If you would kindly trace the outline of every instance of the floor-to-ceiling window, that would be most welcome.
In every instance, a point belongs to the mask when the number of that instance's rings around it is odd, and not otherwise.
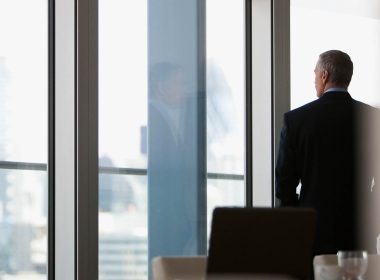
[[[47,161],[48,141],[47,135],[48,77],[48,1],[42,0],[35,1],[23,0],[2,0],[0,4],[0,279],[25,280],[47,279],[48,191]]]
[[[147,121],[147,1],[127,1],[119,0],[117,1],[99,1],[99,163],[100,167],[99,182],[99,279],[145,279],[147,274],[147,170],[147,150],[146,143],[147,131],[146,127]]]
[[[354,67],[352,79],[348,91],[353,98],[376,107],[380,106],[380,97],[379,90],[380,82],[378,78],[380,74],[380,10],[379,2],[370,0],[362,1],[309,1],[291,0],[291,37],[291,107],[296,108],[306,103],[317,99],[314,84],[314,69],[320,54],[326,51],[335,49],[346,52],[351,58]],[[377,225],[378,220],[376,207],[365,210],[371,202],[377,200],[377,191],[371,193],[369,201],[359,200],[362,204],[359,210],[364,213],[360,220],[363,229],[361,233],[365,236],[364,243],[376,245],[376,236],[368,236],[368,228],[373,225]],[[375,160],[378,165],[378,146],[370,146],[371,140],[361,133],[359,139],[372,148],[371,153]],[[366,119],[365,125],[376,125],[372,128],[373,134],[378,134],[378,119]],[[367,166],[362,169],[370,170]]]
[[[183,255],[206,254],[209,225],[213,208],[220,205],[243,206],[245,199],[244,176],[244,146],[245,48],[244,1],[217,0],[197,1],[99,1],[99,222],[99,279],[147,279],[150,259],[158,255]]]
[[[224,0],[190,1],[163,0],[157,1],[100,1],[99,6],[99,279],[147,279],[150,259],[156,255],[179,254],[183,255],[206,254],[210,220],[213,208],[217,206],[243,206],[245,202],[245,107],[246,60],[244,3],[249,1]],[[2,131],[0,147],[0,247],[0,279],[47,279],[47,222],[48,200],[47,157],[48,21],[47,1],[0,1],[0,90],[1,96],[0,127]],[[82,199],[82,173],[78,171],[84,157],[78,155],[85,145],[75,146],[76,141],[86,135],[88,126],[82,124],[82,84],[91,84],[79,65],[89,52],[83,51],[82,43],[87,34],[82,27],[86,4],[92,5],[95,1],[58,1],[54,1],[55,26],[54,41],[50,51],[55,54],[50,74],[54,75],[55,120],[53,129],[55,134],[55,203],[54,227],[55,247],[51,256],[58,263],[48,271],[58,279],[72,279],[85,260],[78,253],[81,243],[90,236],[74,231],[94,221],[76,217],[79,211],[87,212],[90,201]],[[262,170],[270,168],[270,158],[263,167],[259,166],[257,175],[264,177]],[[270,97],[270,87],[259,93]],[[270,185],[263,184],[262,188],[270,194]],[[271,124],[268,120],[265,131],[267,137]],[[261,205],[261,194],[256,193],[257,203]],[[257,69],[262,68],[256,60]],[[270,40],[270,31],[265,38]],[[96,183],[90,189],[98,188]]]
[[[207,85],[206,89],[207,103],[207,170],[209,174],[207,188],[207,198],[208,222],[210,222],[212,209],[217,206],[243,206],[245,202],[244,167],[245,159],[245,144],[244,140],[245,134],[245,49],[245,24],[244,20],[245,6],[244,1],[218,0],[206,0],[206,53]]]
[[[380,73],[380,56],[379,52],[380,44],[380,21],[379,4],[375,1],[351,1],[342,5],[341,1],[312,1],[308,2],[296,0],[291,0],[291,76],[291,108],[296,108],[311,101],[317,99],[314,86],[314,68],[321,53],[328,50],[336,49],[341,50],[349,54],[354,65],[354,73],[348,90],[353,98],[377,107],[380,105],[380,95],[378,91],[380,84],[378,77]]]
[[[316,99],[314,84],[314,68],[320,53],[333,49],[339,49],[349,54],[354,64],[354,71],[349,91],[353,98],[376,106],[380,106],[380,95],[378,91],[380,84],[378,77],[380,72],[380,56],[379,52],[380,44],[380,20],[379,3],[375,1],[350,1],[346,2],[336,1],[307,1],[291,0],[291,106],[294,108]]]

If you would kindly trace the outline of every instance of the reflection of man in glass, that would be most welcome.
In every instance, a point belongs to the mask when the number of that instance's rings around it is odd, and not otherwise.
[[[160,134],[166,134],[166,138],[159,138],[156,140],[166,141],[162,144],[169,145],[173,144],[173,145],[178,146],[184,137],[184,110],[186,94],[185,81],[182,69],[178,66],[167,63],[161,63],[154,66],[150,74],[150,103],[150,114],[154,115],[155,120],[160,121],[160,130],[164,130]]]
[[[189,100],[186,88],[184,71],[179,66],[168,63],[158,63],[151,68],[149,79],[149,109],[148,132],[148,174],[149,196],[149,248],[151,256],[160,255],[179,255],[195,253],[191,251],[193,231],[188,210],[193,205],[191,192],[195,188],[191,185],[189,177],[193,177],[191,168],[193,159],[192,150],[192,138],[189,134],[191,130],[188,106]]]

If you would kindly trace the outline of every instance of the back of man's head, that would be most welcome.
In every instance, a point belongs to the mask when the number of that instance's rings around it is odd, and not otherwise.
[[[327,71],[329,74],[329,82],[337,86],[341,87],[348,88],[352,77],[353,71],[353,64],[349,55],[339,50],[330,50],[320,54],[319,59],[317,64],[317,68],[321,71]]]

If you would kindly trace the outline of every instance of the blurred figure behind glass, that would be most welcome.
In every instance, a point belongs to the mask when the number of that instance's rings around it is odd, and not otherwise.
[[[149,250],[150,258],[157,256],[184,255],[193,255],[197,253],[197,221],[198,185],[195,180],[198,173],[196,148],[197,144],[196,101],[194,95],[189,94],[186,75],[184,69],[180,66],[172,63],[163,62],[152,65],[149,76],[148,146],[149,226]]]

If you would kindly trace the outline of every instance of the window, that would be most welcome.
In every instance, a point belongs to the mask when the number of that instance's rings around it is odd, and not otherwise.
[[[379,83],[378,76],[380,72],[379,55],[380,39],[378,35],[380,27],[380,16],[378,12],[378,2],[369,1],[346,3],[342,6],[339,1],[329,1],[327,6],[324,1],[311,1],[307,3],[302,1],[292,0],[291,5],[291,78],[291,86],[292,90],[291,101],[292,109],[315,99],[314,78],[313,70],[320,53],[333,49],[339,49],[349,54],[354,64],[354,73],[349,90],[353,98],[376,106],[380,105],[380,97],[378,93]],[[327,30],[322,35],[314,36],[317,34],[321,34],[319,30]]]
[[[0,274],[2,279],[46,279],[47,275],[48,195],[47,156],[48,146],[47,142],[48,74],[48,24],[47,1],[6,0],[0,2],[0,36],[1,40],[0,49],[0,158]]]
[[[244,172],[244,100],[245,94],[244,35],[244,1],[219,0],[197,1],[103,1],[99,2],[99,233],[99,279],[147,279],[150,259],[158,255],[187,255],[206,254],[209,225],[213,208],[220,205],[243,206],[245,197]],[[219,48],[227,43],[229,48]]]
[[[244,206],[251,195],[253,187],[244,180],[255,171],[256,203],[269,206],[271,187],[270,169],[271,165],[271,107],[270,66],[271,60],[270,1],[227,0],[187,1],[60,0],[44,1],[9,0],[0,2],[0,108],[0,184],[0,275],[5,279],[96,279],[99,270],[99,279],[148,279],[150,260],[157,255],[175,254],[183,255],[206,254],[211,214],[214,206]],[[257,110],[255,134],[265,134],[265,147],[258,141],[254,152],[246,148],[248,135],[245,108],[252,108],[246,98],[248,74],[255,74],[259,68],[261,75],[254,85],[264,82],[266,86],[256,88],[255,109],[265,106],[265,112]],[[250,51],[245,40],[247,23],[245,13],[254,11],[260,16],[254,24],[264,30],[255,42],[265,43],[253,49],[257,56],[245,58]],[[251,170],[246,165],[246,155],[262,156]],[[246,71],[251,58],[255,60],[255,71]],[[51,32],[48,50],[48,26]],[[258,4],[251,10],[250,2]],[[264,19],[265,28],[259,22]],[[51,95],[48,101],[48,85]]]
[[[99,264],[99,279],[148,279],[150,259],[158,255],[183,255],[206,254],[212,209],[217,206],[243,206],[255,191],[254,205],[269,205],[271,190],[271,113],[271,43],[270,16],[271,1],[226,0],[188,1],[159,0],[155,1],[58,0],[52,1],[6,0],[0,2],[0,128],[2,132],[0,136],[0,276],[5,279],[44,279],[48,277],[56,280],[96,278],[97,269],[92,264]],[[244,108],[251,108],[253,103],[256,113],[252,137],[263,140],[254,143],[255,149],[246,149],[248,119]],[[259,15],[254,17],[258,40],[246,42],[246,11],[251,8]],[[246,82],[254,76],[259,78],[254,81],[256,94],[252,104],[248,104]],[[256,163],[247,173],[246,155],[255,153]],[[244,181],[252,172],[257,179],[252,186]],[[48,256],[48,229],[54,243]],[[246,70],[251,58],[256,62],[253,71]],[[48,49],[48,15],[52,35]],[[248,45],[257,43],[250,58]],[[48,85],[52,94],[48,101]]]

